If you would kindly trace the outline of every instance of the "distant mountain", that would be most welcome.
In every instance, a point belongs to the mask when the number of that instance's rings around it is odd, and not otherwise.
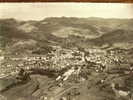
[[[51,47],[53,45],[59,45],[63,47],[81,47],[98,46],[102,46],[107,44],[111,46],[114,44],[119,43],[132,43],[133,29],[132,30],[133,23],[133,19],[113,19],[95,18],[91,17],[89,18],[85,18],[65,17],[50,17],[48,18],[43,19],[45,20],[37,21],[20,21],[13,19],[0,19],[0,35],[1,47],[11,49],[14,51],[13,49],[17,47],[18,51],[21,50],[21,52],[31,52],[38,53],[38,49],[40,51],[47,51],[47,49],[45,50],[43,49]]]

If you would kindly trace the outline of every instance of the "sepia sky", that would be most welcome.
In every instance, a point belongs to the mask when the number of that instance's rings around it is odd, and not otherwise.
[[[63,16],[70,17],[95,17],[112,18],[133,18],[133,4],[108,3],[0,3],[0,18],[15,18],[21,20],[41,20],[45,18],[46,17],[59,17]]]

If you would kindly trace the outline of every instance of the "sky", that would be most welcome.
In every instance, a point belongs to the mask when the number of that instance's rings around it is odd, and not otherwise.
[[[111,18],[133,18],[133,4],[114,3],[0,3],[0,18],[15,18],[19,20],[41,20],[47,17],[63,17],[61,16],[70,17],[94,17]]]

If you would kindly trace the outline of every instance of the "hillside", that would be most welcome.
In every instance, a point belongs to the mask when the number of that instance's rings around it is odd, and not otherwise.
[[[45,48],[50,47],[54,45],[59,45],[65,47],[83,47],[81,48],[97,46],[110,45],[110,46],[117,43],[132,43],[132,41],[133,31],[131,26],[133,25],[133,19],[113,19],[93,18],[85,18],[65,17],[50,17],[40,21],[18,21],[14,19],[1,19],[0,22],[0,33],[1,47],[7,49],[7,48],[14,52],[15,51],[11,49],[18,47],[18,52],[20,48],[22,53],[23,52],[31,53],[37,50],[44,48],[40,51],[46,51],[48,50],[44,50]]]
[[[132,44],[133,42],[132,38],[133,36],[133,31],[131,30],[117,29],[116,31],[114,28],[114,30],[108,33],[104,34],[100,37],[96,38],[92,40],[95,44],[99,43],[101,45],[105,44],[109,44],[111,46],[117,44],[126,44],[124,43]]]

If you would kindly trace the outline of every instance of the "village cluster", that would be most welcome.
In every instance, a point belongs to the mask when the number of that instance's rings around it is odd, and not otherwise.
[[[103,71],[107,70],[110,65],[119,64],[123,62],[123,63],[127,62],[125,56],[121,54],[119,54],[115,51],[112,51],[114,50],[108,52],[104,50],[98,49],[88,49],[84,51],[81,51],[77,49],[64,49],[60,47],[54,47],[55,50],[50,53],[46,54],[47,55],[43,55],[37,56],[39,55],[31,56],[19,57],[13,56],[5,57],[1,57],[1,67],[0,65],[1,72],[1,76],[4,74],[9,75],[7,74],[15,73],[21,68],[28,70],[34,68],[51,69],[59,71],[60,70],[68,67],[68,69],[75,66],[81,67],[85,65],[87,65],[87,63],[92,63],[91,68],[94,64],[100,69],[94,69],[97,71],[101,70]]]

